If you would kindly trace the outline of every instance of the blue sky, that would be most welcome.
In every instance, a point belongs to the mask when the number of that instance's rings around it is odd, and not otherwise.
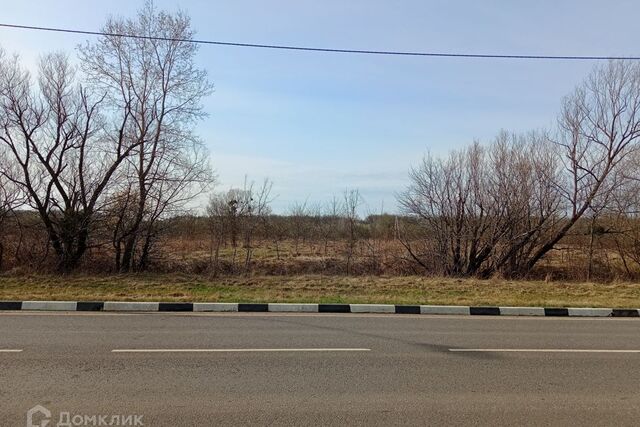
[[[202,46],[197,61],[207,69],[216,89],[205,105],[209,117],[199,125],[199,133],[207,143],[219,178],[218,191],[242,184],[245,175],[256,182],[268,177],[274,181],[275,211],[283,212],[295,201],[324,201],[348,188],[359,188],[370,211],[395,211],[395,194],[406,186],[408,167],[417,163],[425,152],[443,153],[476,140],[488,141],[501,129],[520,131],[553,126],[561,100],[593,67],[591,62],[476,60],[344,55]],[[637,55],[639,3],[632,1],[514,1],[322,0],[228,1],[156,0],[158,7],[170,10],[181,8],[191,14],[198,38],[228,41],[387,50],[445,51],[472,53],[505,53],[595,55]],[[4,2],[1,22],[98,30],[108,15],[133,15],[142,2],[76,0],[34,1]],[[45,33],[0,29],[0,46],[11,52],[19,52],[27,64],[34,64],[40,54],[54,50],[72,51],[86,36]]]

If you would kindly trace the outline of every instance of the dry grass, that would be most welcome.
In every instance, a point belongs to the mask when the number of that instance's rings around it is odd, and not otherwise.
[[[363,276],[358,277],[307,275],[303,276],[274,276],[209,278],[205,276],[171,274],[157,275],[128,275],[98,276],[78,275],[63,277],[41,275],[21,276],[0,276],[0,300],[90,300],[169,301],[254,302],[320,302],[353,303],[438,304],[465,305],[629,307],[640,307],[640,284],[627,282],[606,284],[532,281],[484,280],[424,277],[420,276],[390,277]]]

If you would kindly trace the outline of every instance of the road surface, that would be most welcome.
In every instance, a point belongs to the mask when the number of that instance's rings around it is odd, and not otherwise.
[[[138,414],[146,425],[162,426],[346,424],[365,425],[459,425],[463,424],[494,425],[637,425],[640,414],[640,319],[606,319],[413,316],[407,315],[194,314],[22,313],[0,313],[0,426],[26,425],[26,412],[38,403],[52,412],[50,426],[56,425],[62,412],[79,417],[104,415],[129,422]]]

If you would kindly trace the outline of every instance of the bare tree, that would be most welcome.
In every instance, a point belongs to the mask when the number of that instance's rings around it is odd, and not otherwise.
[[[237,198],[228,193],[226,194],[216,194],[211,196],[207,208],[209,231],[211,239],[210,260],[213,270],[213,275],[215,278],[219,274],[220,256],[220,249],[225,242],[229,230],[235,230],[235,224],[230,222],[235,221],[236,217],[237,207],[236,202],[231,202]]]
[[[323,253],[326,258],[328,254],[329,243],[331,239],[337,238],[340,219],[341,214],[343,210],[342,203],[340,199],[334,195],[329,202],[325,204],[322,213],[322,217],[319,223],[319,231],[323,244]]]
[[[260,187],[256,189],[255,183],[246,181],[242,189],[231,189],[226,192],[213,195],[210,199],[207,211],[208,212],[212,245],[211,254],[212,252],[213,275],[217,275],[219,271],[220,259],[220,249],[228,239],[233,247],[232,265],[235,269],[238,241],[242,239],[245,254],[244,267],[246,273],[250,272],[253,250],[253,240],[255,231],[260,225],[264,226],[266,220],[271,212],[270,207],[272,183],[269,179],[265,179]]]
[[[265,227],[265,223],[271,212],[270,204],[272,200],[271,197],[272,183],[269,179],[265,179],[260,187],[256,188],[253,182],[247,187],[246,182],[244,194],[247,194],[249,199],[248,208],[246,211],[246,217],[244,223],[244,237],[245,259],[245,271],[248,275],[251,270],[251,264],[253,252],[253,241],[256,230],[259,226]]]
[[[358,210],[362,202],[361,195],[357,189],[346,189],[343,194],[343,214],[346,221],[347,233],[346,264],[346,270],[347,274],[351,274],[353,260],[359,237],[357,226],[358,226],[359,215]]]
[[[523,135],[508,135],[503,132],[497,138],[494,146],[489,150],[490,164],[487,189],[488,203],[492,206],[490,216],[497,219],[490,230],[489,246],[484,246],[483,253],[487,255],[477,260],[486,264],[481,269],[477,261],[473,268],[474,274],[485,276],[498,272],[508,276],[525,274],[529,269],[527,263],[530,255],[537,247],[560,223],[559,218],[564,208],[557,186],[559,171],[559,162],[546,134],[533,132]],[[494,251],[491,255],[491,245]]]
[[[218,275],[220,259],[220,248],[229,241],[233,249],[232,266],[235,267],[238,243],[242,232],[244,219],[250,209],[250,195],[240,189],[231,189],[226,192],[212,195],[209,202],[207,210],[209,218],[210,230],[212,238],[212,246],[214,275]]]
[[[368,269],[377,274],[382,273],[386,262],[385,251],[387,244],[394,239],[395,219],[394,217],[385,213],[384,208],[384,204],[381,204],[380,211],[376,213],[369,209],[365,221],[367,233],[365,238],[363,238],[363,245],[366,251],[368,262]]]
[[[532,253],[527,262],[526,269],[531,270],[537,262],[555,246],[590,208],[598,197],[605,197],[620,185],[618,170],[620,166],[628,156],[638,151],[640,136],[640,64],[622,61],[611,61],[606,65],[595,69],[590,75],[574,92],[564,100],[562,113],[559,120],[560,128],[559,136],[556,142],[562,152],[565,169],[564,180],[559,186],[563,195],[569,206],[566,221],[545,241]]]
[[[131,116],[129,110],[111,115],[104,112],[104,95],[95,96],[93,90],[78,84],[75,77],[76,71],[64,54],[51,54],[43,57],[40,62],[37,86],[28,72],[21,68],[17,58],[0,57],[0,141],[19,172],[13,176],[2,173],[24,192],[31,207],[36,210],[45,228],[57,258],[58,271],[69,271],[77,266],[88,247],[90,232],[97,214],[101,209],[112,178],[120,166],[141,142],[128,138],[126,131],[130,124]]]
[[[296,201],[289,207],[289,218],[292,228],[292,236],[294,240],[294,253],[297,257],[300,253],[299,249],[300,241],[305,242],[308,236],[308,233],[310,226],[309,222],[308,201],[306,200],[302,203]]]
[[[7,162],[9,157],[4,148],[0,146],[0,236],[0,271],[2,271],[5,251],[5,240],[8,218],[13,214],[15,209],[22,205],[24,201],[19,187],[15,185],[11,178],[16,172],[15,167]]]
[[[454,152],[445,160],[427,156],[419,167],[410,172],[411,184],[407,191],[401,195],[399,201],[405,212],[419,218],[421,236],[399,236],[412,260],[427,270],[452,275],[475,275],[486,276],[498,271],[511,275],[517,273],[528,260],[527,255],[553,226],[555,217],[560,208],[559,197],[553,181],[557,168],[544,135],[533,133],[525,135],[514,135],[502,132],[487,149],[476,143],[465,150]]]
[[[511,136],[502,133],[488,150],[476,144],[464,151],[454,153],[446,160],[427,157],[419,168],[413,169],[410,176],[412,184],[399,200],[406,212],[422,219],[432,237],[428,245],[422,244],[422,254],[415,250],[407,238],[402,241],[413,260],[428,269],[429,252],[435,255],[437,265],[443,265],[446,274],[484,276],[499,272],[509,275],[524,275],[531,271],[538,261],[558,244],[586,213],[595,209],[599,200],[606,201],[611,193],[624,184],[621,165],[629,155],[637,152],[640,135],[640,65],[628,62],[615,61],[594,70],[587,80],[565,99],[557,138],[549,145],[546,135]]]
[[[268,229],[267,234],[272,240],[275,246],[276,254],[276,259],[280,262],[282,253],[281,247],[281,243],[286,239],[289,234],[289,228],[286,222],[280,217],[271,215],[267,224]]]
[[[116,263],[122,272],[133,268],[134,252],[139,249],[138,269],[143,269],[146,264],[151,246],[157,234],[157,219],[181,207],[204,189],[212,180],[203,143],[194,133],[194,124],[205,115],[200,101],[213,90],[205,72],[194,64],[198,45],[188,42],[193,36],[189,17],[181,12],[173,14],[156,10],[152,2],[147,2],[135,19],[110,18],[102,30],[107,35],[94,42],[80,47],[82,66],[90,81],[105,92],[110,105],[131,118],[123,130],[129,140],[136,142],[136,148],[128,162],[126,178],[132,182],[130,190],[134,192],[136,204],[129,207],[133,213],[133,220],[128,222],[118,239],[122,256]],[[120,37],[112,34],[124,34],[155,37],[150,38]]]
[[[628,279],[634,278],[636,269],[640,264],[640,152],[636,151],[625,159],[623,164],[617,172],[620,176],[615,180],[620,183],[608,196],[605,201],[601,198],[593,204],[596,208],[592,214],[593,222],[590,232],[590,242],[605,234],[612,237],[614,248],[622,263],[624,272]],[[592,258],[593,248],[589,245],[588,276],[590,277],[593,262]],[[605,217],[602,226],[596,227],[596,220],[601,216]]]

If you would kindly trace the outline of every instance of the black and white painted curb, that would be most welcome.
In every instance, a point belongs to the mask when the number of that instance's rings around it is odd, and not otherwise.
[[[515,307],[477,306],[402,305],[380,304],[317,304],[295,303],[196,303],[174,302],[115,302],[67,301],[0,301],[0,310],[45,311],[94,311],[117,312],[268,312],[291,313],[384,313],[407,314],[459,315],[520,316],[573,317],[640,317],[640,309],[584,308]]]

